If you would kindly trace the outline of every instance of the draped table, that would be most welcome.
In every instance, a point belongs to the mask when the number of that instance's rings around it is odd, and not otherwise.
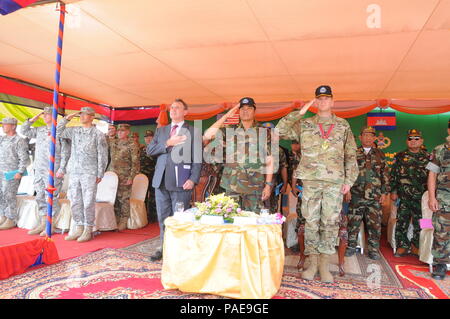
[[[165,289],[178,289],[184,292],[205,293],[234,298],[257,299],[270,298],[274,296],[280,288],[284,264],[284,245],[282,237],[282,229],[280,224],[258,225],[235,225],[231,224],[217,225],[207,225],[196,222],[181,221],[169,216],[165,221],[165,231],[161,280]]]

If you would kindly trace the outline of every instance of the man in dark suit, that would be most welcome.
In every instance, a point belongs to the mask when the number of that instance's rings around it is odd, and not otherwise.
[[[177,202],[182,202],[184,205],[184,209],[188,209],[190,205],[193,187],[199,182],[202,159],[202,137],[201,132],[197,132],[193,127],[184,122],[184,118],[188,111],[188,106],[182,99],[176,99],[170,107],[170,112],[171,124],[158,128],[154,138],[147,147],[147,155],[157,157],[157,161],[154,175],[151,186],[155,188],[155,196],[158,219],[160,230],[161,248],[155,254],[151,256],[151,261],[160,260],[162,257],[162,251],[164,236],[164,222],[167,217],[172,216]]]

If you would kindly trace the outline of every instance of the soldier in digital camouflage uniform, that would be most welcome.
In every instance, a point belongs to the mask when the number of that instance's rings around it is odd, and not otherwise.
[[[220,147],[226,147],[226,161],[223,169],[220,186],[225,190],[226,195],[234,197],[238,202],[243,210],[252,211],[258,213],[264,206],[263,202],[269,199],[273,184],[272,180],[273,170],[273,160],[270,154],[270,147],[267,137],[267,129],[255,120],[255,115],[256,105],[252,98],[247,97],[241,99],[239,103],[235,106],[225,115],[210,127],[204,134],[204,141],[208,142],[214,139]],[[222,128],[224,122],[236,112],[239,108],[240,114],[240,125],[233,125],[228,129]],[[259,134],[263,131],[266,135],[266,139],[262,140]],[[234,143],[230,143],[230,138],[234,138]],[[239,141],[244,141],[244,145],[240,145]]]
[[[357,160],[359,168],[359,175],[350,192],[345,195],[346,202],[350,201],[348,219],[348,246],[345,256],[352,256],[356,250],[357,240],[361,222],[364,221],[368,232],[368,254],[369,258],[376,260],[380,259],[379,251],[381,232],[382,204],[389,192],[389,173],[384,154],[380,149],[372,147],[374,139],[376,138],[376,132],[374,128],[370,127],[363,127],[359,136],[362,145],[357,150]]]
[[[146,150],[147,147],[153,139],[154,135],[153,131],[147,130],[144,136],[145,144],[140,150],[140,170],[142,174],[146,175],[151,183],[155,170],[156,163],[156,159],[152,156],[147,155]],[[148,220],[151,223],[157,221],[157,215],[156,208],[155,195],[151,186],[149,185],[147,192],[146,199],[145,203],[146,203],[147,212]]]
[[[123,230],[127,229],[127,223],[130,216],[130,203],[131,191],[134,177],[138,174],[140,165],[139,158],[139,151],[135,142],[129,137],[130,131],[130,124],[118,124],[118,139],[111,141],[110,146],[111,162],[107,170],[115,172],[118,176],[118,185],[116,199],[114,206],[115,214],[119,230]]]
[[[21,128],[21,133],[29,138],[36,138],[36,146],[35,159],[33,164],[34,174],[34,187],[36,191],[36,201],[38,205],[38,210],[40,218],[39,224],[27,233],[33,235],[40,234],[42,237],[46,235],[47,198],[46,190],[49,178],[49,163],[52,119],[52,107],[45,107],[43,112],[24,122]],[[68,140],[57,137],[56,138],[54,172],[55,170],[54,185],[56,189],[53,194],[53,204],[52,217],[53,221],[52,226],[52,233],[54,232],[56,219],[60,211],[60,206],[57,198],[61,189],[66,171],[66,166],[70,157],[70,144]],[[39,119],[42,114],[46,125],[36,128],[30,126]]]
[[[17,121],[15,118],[3,118],[2,122],[3,126],[3,132],[7,135],[3,136],[0,136],[0,230],[10,229],[16,226],[18,216],[17,207],[17,201],[16,197],[22,176],[26,170],[26,168],[30,161],[28,151],[28,146],[25,140],[16,133]],[[6,180],[4,174],[4,173],[18,171],[12,180]]]
[[[313,280],[318,270],[323,282],[334,282],[333,277],[329,271],[329,261],[330,255],[334,254],[338,238],[340,214],[343,200],[343,195],[348,192],[358,176],[358,168],[356,160],[356,146],[353,134],[347,121],[334,115],[331,111],[333,104],[332,92],[330,86],[319,86],[315,93],[316,98],[303,106],[301,110],[292,112],[280,120],[276,127],[279,131],[280,137],[290,140],[299,140],[301,147],[301,159],[294,176],[303,182],[303,192],[301,212],[306,221],[305,226],[305,253],[309,258],[309,266],[302,274],[302,279]],[[318,114],[310,118],[302,118],[310,106],[317,101]]]
[[[59,122],[57,128],[57,134],[62,138],[68,138],[71,142],[71,156],[68,165],[69,182],[68,197],[71,203],[72,218],[76,225],[75,231],[72,234],[65,237],[66,240],[76,240],[79,242],[85,242],[92,239],[92,230],[95,224],[95,206],[97,190],[97,185],[103,177],[107,166],[108,156],[108,148],[105,135],[92,124],[96,112],[90,107],[83,107],[80,112],[71,114]],[[71,127],[65,127],[76,114],[80,114],[80,121],[83,126]]]
[[[446,143],[437,146],[434,150],[430,161],[426,167],[429,171],[428,181],[429,201],[429,207],[433,212],[433,217],[434,237],[432,249],[433,261],[433,271],[432,276],[434,279],[443,280],[447,272],[447,264],[450,264],[450,121],[449,119],[447,134]]]
[[[408,149],[396,154],[392,168],[390,177],[391,181],[391,198],[393,201],[400,200],[400,204],[397,213],[397,220],[395,230],[395,239],[397,248],[395,256],[400,257],[405,255],[409,252],[417,256],[419,252],[420,229],[419,220],[422,216],[421,203],[422,194],[427,190],[427,171],[425,168],[428,163],[430,158],[430,154],[422,150],[423,139],[421,132],[415,129],[408,130],[407,145]],[[413,236],[410,242],[407,236],[410,221],[412,221],[413,229]]]

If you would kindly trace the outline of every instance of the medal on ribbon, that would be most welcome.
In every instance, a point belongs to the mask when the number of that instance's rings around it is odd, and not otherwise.
[[[332,123],[327,131],[328,132],[324,132],[324,130],[322,125],[320,122],[319,127],[321,134],[321,138],[325,140],[323,141],[322,145],[322,149],[324,150],[327,150],[330,145],[328,139],[334,127],[334,123],[333,125]]]

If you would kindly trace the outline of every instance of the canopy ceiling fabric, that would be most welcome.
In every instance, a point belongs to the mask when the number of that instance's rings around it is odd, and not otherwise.
[[[387,101],[390,107],[406,112],[421,114],[433,114],[449,111],[450,83],[450,0],[378,0],[374,9],[372,0],[321,0],[309,1],[287,0],[237,0],[221,1],[199,0],[128,0],[84,0],[68,2],[62,59],[61,92],[103,105],[105,116],[113,116],[108,106],[119,107],[167,105],[180,96],[190,105],[190,119],[201,119],[224,111],[244,96],[252,96],[258,104],[258,118],[265,120],[287,113],[313,97],[314,88],[322,84],[332,85],[336,104],[336,114],[355,115],[379,106],[379,101]],[[0,75],[22,80],[49,88],[53,87],[58,19],[55,3],[21,9],[0,18]],[[121,114],[122,120],[129,115]]]

